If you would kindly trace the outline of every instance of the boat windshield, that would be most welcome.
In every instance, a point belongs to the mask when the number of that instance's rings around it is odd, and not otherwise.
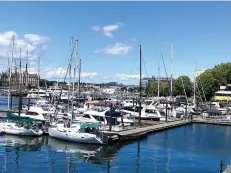
[[[28,111],[27,110],[26,115],[31,115],[35,116],[40,115],[36,112]]]
[[[145,101],[146,105],[150,105],[152,102],[153,101]]]

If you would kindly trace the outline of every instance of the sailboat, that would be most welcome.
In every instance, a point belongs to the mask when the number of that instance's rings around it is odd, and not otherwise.
[[[108,141],[107,137],[105,137],[101,134],[99,130],[100,124],[96,123],[92,123],[88,124],[89,123],[84,123],[82,124],[73,124],[70,128],[62,127],[58,126],[58,127],[49,128],[48,133],[49,131],[49,136],[52,137],[68,141],[80,143],[97,144],[106,144]]]
[[[9,64],[8,62],[9,68],[9,83],[8,102],[8,107],[7,118],[6,122],[1,122],[0,125],[0,131],[7,134],[17,135],[32,136],[39,136],[43,134],[43,131],[38,127],[39,123],[35,122],[31,119],[27,117],[22,117],[20,116],[21,110],[20,106],[21,98],[21,88],[19,89],[20,91],[19,108],[19,112],[18,116],[14,115],[10,109],[10,105],[11,89],[11,79],[12,69],[13,57],[14,53],[12,49],[12,55],[10,59],[9,57]],[[13,35],[12,40],[13,48],[14,50],[14,41],[15,37]],[[21,48],[20,50],[20,69],[21,67]]]
[[[76,39],[74,47],[70,46],[74,49],[71,52],[75,52],[73,51],[76,50],[76,53],[73,59],[72,53],[71,54],[70,59],[70,63],[74,60],[74,68],[73,73],[74,71],[73,82],[72,99],[71,114],[72,112],[71,121],[69,126],[68,128],[65,122],[63,126],[58,126],[50,127],[48,130],[49,136],[59,139],[75,142],[82,143],[101,144],[106,144],[108,140],[107,137],[105,137],[101,134],[99,130],[100,124],[96,123],[86,124],[88,123],[82,123],[84,124],[78,123],[73,123],[74,114],[73,109],[74,109],[73,102],[74,95],[75,89],[74,91],[75,83],[75,77],[77,56],[77,52],[78,40],[77,41]],[[70,69],[70,65],[68,66]],[[71,71],[71,69],[68,70]]]

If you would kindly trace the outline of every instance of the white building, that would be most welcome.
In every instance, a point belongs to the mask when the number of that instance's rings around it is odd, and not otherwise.
[[[195,73],[195,78],[199,77],[199,76],[207,70],[203,69],[201,70],[196,70]]]
[[[109,94],[114,94],[116,90],[116,88],[104,88],[103,91],[104,93]]]

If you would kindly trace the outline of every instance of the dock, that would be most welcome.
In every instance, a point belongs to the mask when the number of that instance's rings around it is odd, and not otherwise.
[[[194,123],[209,124],[218,125],[222,125],[225,126],[223,125],[230,126],[231,126],[231,121],[227,122],[228,121],[223,121],[215,120],[207,119],[199,117],[195,118],[193,120]]]
[[[209,124],[227,126],[231,126],[231,122],[217,121],[206,119],[199,117],[197,118],[195,118],[191,121],[187,119],[176,120],[165,122],[150,121],[146,121],[142,120],[141,122],[142,126],[140,128],[138,125],[130,128],[125,128],[118,131],[103,131],[103,134],[109,137],[109,141],[114,142],[112,141],[122,140],[120,141],[127,140],[133,140],[138,139],[145,136],[150,133],[154,133],[155,132],[169,129],[182,126],[185,125],[195,123]]]
[[[134,129],[129,129],[118,131],[120,132],[110,131],[104,131],[103,134],[109,136],[109,140],[111,141],[124,140],[129,140],[138,139],[147,135],[147,134],[156,132],[181,126],[188,124],[192,123],[191,122],[185,119],[181,120],[166,122],[161,122],[157,124],[144,126],[139,127],[139,126],[132,128]]]

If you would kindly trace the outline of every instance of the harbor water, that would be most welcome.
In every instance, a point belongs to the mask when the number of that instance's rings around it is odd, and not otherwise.
[[[15,173],[33,172],[34,173],[48,172],[52,173],[79,172],[145,172],[167,173],[171,172],[176,173],[193,173],[198,172],[203,173],[218,173],[220,169],[220,160],[224,160],[224,165],[228,164],[230,159],[231,151],[230,145],[231,141],[231,128],[227,126],[206,125],[198,124],[192,124],[169,130],[151,134],[141,140],[125,143],[117,143],[106,146],[94,145],[78,144],[54,139],[47,136],[39,137],[19,137],[11,135],[6,135],[0,136],[0,172]]]
[[[72,143],[65,141],[53,139],[48,136],[34,137],[22,137],[10,135],[4,135],[0,136],[0,172],[9,173],[45,173],[88,172],[114,172],[147,173],[151,172],[160,173],[219,173],[220,169],[220,161],[223,160],[224,164],[223,168],[230,163],[231,149],[231,127],[205,124],[192,124],[147,135],[145,138],[135,141],[116,143],[104,146],[98,145],[92,145]],[[7,108],[7,97],[0,95],[0,108]],[[14,104],[17,105],[15,100]]]

